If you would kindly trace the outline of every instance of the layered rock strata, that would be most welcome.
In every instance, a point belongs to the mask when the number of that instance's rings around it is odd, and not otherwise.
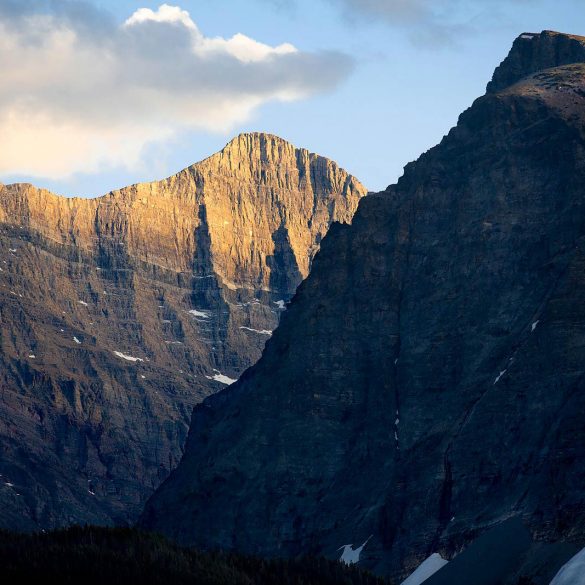
[[[300,281],[308,274],[313,256],[332,221],[350,222],[365,187],[333,162],[269,134],[242,134],[220,152],[163,181],[131,186],[95,199],[64,198],[26,184],[0,185],[0,513],[0,527],[15,529],[49,528],[74,523],[133,522],[147,497],[180,459],[193,405],[233,381],[256,360]]]

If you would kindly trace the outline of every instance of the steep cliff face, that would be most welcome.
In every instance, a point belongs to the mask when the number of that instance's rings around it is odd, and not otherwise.
[[[324,240],[309,278],[301,285],[260,360],[239,382],[196,407],[182,462],[147,504],[141,525],[163,531],[182,542],[266,554],[323,553],[338,558],[340,545],[366,543],[359,564],[401,578],[434,552],[450,558],[486,528],[513,515],[521,515],[537,538],[585,541],[583,474],[585,389],[585,63],[538,70],[539,62],[529,64],[518,83],[492,90],[476,101],[442,143],[408,166],[397,184],[362,201],[351,226],[335,225]],[[548,34],[558,50],[573,38]],[[508,61],[516,62],[517,40]],[[539,44],[539,35],[520,41]]]
[[[257,359],[297,285],[308,273],[312,258],[332,221],[349,222],[366,189],[333,162],[269,135],[251,134],[238,136],[223,151],[165,180],[132,186],[96,199],[63,198],[28,185],[0,185],[0,508],[0,528],[46,528],[70,523],[134,521],[145,500],[180,458],[193,405],[236,378]]]

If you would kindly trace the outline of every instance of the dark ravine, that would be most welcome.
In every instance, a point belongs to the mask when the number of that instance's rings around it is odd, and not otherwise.
[[[365,187],[333,162],[268,134],[244,134],[231,141],[222,151],[163,181],[132,186],[95,199],[64,198],[26,184],[0,186],[0,528],[28,530],[82,523],[106,524],[134,522],[148,497],[180,459],[194,403],[223,387],[258,359],[265,342],[300,280],[308,274],[311,260],[332,221],[350,222]]]
[[[585,544],[584,433],[585,391],[585,38],[545,32],[522,35],[497,71],[486,95],[476,101],[439,145],[408,166],[397,184],[362,201],[351,226],[334,225],[324,240],[308,280],[303,282],[260,359],[237,383],[196,406],[183,461],[148,502],[140,525],[165,533],[183,543],[269,555],[323,554],[338,559],[340,545],[367,543],[359,565],[401,580],[434,551],[450,559],[487,529],[515,515],[522,519],[536,540]]]

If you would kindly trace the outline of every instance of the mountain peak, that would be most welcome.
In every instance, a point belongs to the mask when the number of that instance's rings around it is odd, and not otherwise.
[[[285,143],[290,144],[290,142],[279,136],[271,133],[259,131],[253,131],[251,132],[243,132],[239,134],[229,141],[226,147],[236,144],[243,141],[250,142],[264,142]]]
[[[258,359],[300,281],[306,277],[322,240],[333,222],[349,223],[366,189],[333,161],[294,147],[276,136],[254,133],[237,136],[222,151],[163,180],[124,187],[99,198],[64,198],[26,184],[0,185],[0,246],[3,251],[0,273],[0,362],[2,397],[0,404],[0,447],[2,451],[0,493],[0,528],[41,529],[71,523],[111,523],[136,517],[143,501],[180,458],[192,409],[197,402],[231,382]],[[2,484],[9,479],[26,478],[18,497]],[[67,447],[63,449],[58,424],[67,415]],[[15,442],[11,428],[21,428],[18,452],[7,447]],[[129,454],[122,459],[105,455],[125,448]],[[38,424],[38,412],[43,412],[43,425]],[[21,408],[23,396],[31,408]]]
[[[234,155],[244,155],[245,153],[266,151],[270,151],[274,149],[295,152],[296,147],[284,139],[276,135],[262,132],[248,132],[239,134],[229,141],[223,149],[216,154],[221,155],[229,154]]]
[[[307,180],[314,185],[335,185],[335,189],[348,190],[352,192],[366,193],[365,188],[350,174],[345,171],[334,161],[306,149],[297,147],[286,140],[273,134],[258,132],[238,134],[221,150],[202,162],[192,165],[191,170],[204,170],[215,174],[249,180],[261,184],[273,182],[278,185],[294,183],[304,184]]]
[[[296,160],[298,152],[303,152],[309,154],[307,150],[295,147],[292,143],[276,135],[263,132],[248,132],[246,133],[241,133],[228,142],[224,148],[211,157],[226,158],[233,161],[245,160],[254,166],[262,162],[276,162],[281,163],[287,159],[291,162]]]
[[[561,33],[555,31],[545,30],[540,33],[533,33],[527,32],[523,33],[516,38],[508,55],[496,69],[492,79],[487,88],[487,93],[494,93],[502,90],[519,81],[524,77],[545,69],[576,63],[585,62],[585,37]]]

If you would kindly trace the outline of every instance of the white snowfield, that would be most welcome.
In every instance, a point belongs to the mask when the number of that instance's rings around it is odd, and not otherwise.
[[[419,585],[423,583],[449,562],[447,560],[443,559],[439,553],[434,553],[420,564],[418,568],[405,580],[403,581],[401,585]]]
[[[240,326],[239,328],[243,330],[245,330],[263,335],[267,335],[270,336],[272,335],[272,331],[268,330],[259,330],[244,326]]]
[[[141,358],[131,356],[118,351],[113,351],[114,354],[119,357],[125,360],[133,362],[142,362],[145,361]]]
[[[279,309],[284,310],[286,309],[286,302],[283,300],[277,300],[279,301],[274,301],[274,305],[275,303]]]
[[[496,378],[493,384],[494,385],[496,385],[502,377],[507,371],[507,369],[502,370],[504,371],[500,371],[499,375]]]
[[[228,385],[234,384],[237,380],[238,379],[233,379],[225,375],[220,373],[218,370],[214,370],[215,374],[212,376],[206,376],[207,379],[214,380],[221,383]]]
[[[194,309],[193,310],[189,310],[188,313],[196,317],[207,319],[210,317],[209,313],[205,312]]]
[[[585,549],[583,549],[568,561],[559,571],[549,585],[585,585]]]
[[[351,565],[359,562],[361,553],[364,548],[367,544],[371,538],[371,536],[359,547],[353,550],[353,544],[349,544],[341,546],[338,550],[343,550],[342,554],[339,560],[347,565]]]

